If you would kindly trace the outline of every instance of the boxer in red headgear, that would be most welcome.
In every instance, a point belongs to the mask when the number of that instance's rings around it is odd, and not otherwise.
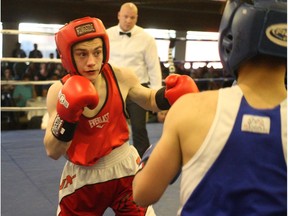
[[[77,74],[80,75],[75,64],[72,54],[72,48],[76,43],[98,37],[102,39],[103,45],[103,65],[108,63],[109,57],[109,39],[102,21],[96,18],[92,19],[89,17],[84,17],[84,18],[76,20],[66,25],[56,34],[55,39],[57,46],[57,48],[61,58],[63,66],[69,73],[73,75]]]
[[[47,107],[49,115],[49,120],[44,139],[44,143],[48,157],[55,159],[65,156],[67,161],[62,174],[59,193],[58,215],[94,215],[99,216],[103,214],[108,207],[112,208],[116,215],[155,215],[151,207],[145,208],[138,206],[133,202],[132,191],[132,181],[137,170],[140,159],[136,149],[128,143],[129,133],[125,110],[125,101],[128,97],[146,109],[156,111],[169,108],[176,99],[186,93],[198,91],[192,79],[186,76],[173,76],[167,81],[168,89],[164,88],[158,91],[142,87],[132,70],[113,67],[108,63],[109,57],[109,40],[102,23],[98,18],[85,17],[73,21],[61,28],[55,37],[56,43],[63,65],[69,74],[51,86],[47,96]]]

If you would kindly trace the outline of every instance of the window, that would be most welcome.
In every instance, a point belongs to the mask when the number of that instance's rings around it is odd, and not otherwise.
[[[53,24],[46,24],[26,23],[20,23],[19,26],[19,31],[32,32],[40,32],[44,34],[19,34],[19,42],[21,43],[21,47],[26,53],[28,57],[30,51],[34,49],[33,45],[34,43],[38,44],[38,48],[42,53],[44,58],[49,58],[49,53],[54,53],[54,56],[56,56],[56,46],[54,38],[54,33],[58,31],[63,25]]]
[[[218,41],[219,33],[211,32],[206,32],[188,31],[187,34],[186,38],[187,40],[186,44],[185,61],[197,62],[201,62],[198,65],[198,63],[193,66],[195,67],[199,67],[197,66],[203,65],[203,62],[211,62],[206,66],[212,66],[215,68],[222,68],[218,51]]]
[[[170,40],[170,38],[175,38],[176,36],[176,31],[172,30],[154,29],[145,29],[145,31],[152,35],[155,38],[158,51],[158,55],[160,59],[160,61],[168,61],[168,55]],[[175,51],[174,49],[174,51],[173,54]]]

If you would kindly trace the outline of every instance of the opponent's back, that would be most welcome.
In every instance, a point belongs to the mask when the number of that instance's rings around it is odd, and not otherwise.
[[[247,102],[243,96],[241,89],[237,86],[220,90],[217,108],[216,115],[208,135],[201,147],[196,154],[182,169],[181,193],[181,215],[231,215],[235,216],[240,215],[287,215],[287,169],[284,152],[287,147],[287,127],[286,123],[287,115],[287,100],[283,101],[280,105],[272,109],[256,109],[251,107]]]

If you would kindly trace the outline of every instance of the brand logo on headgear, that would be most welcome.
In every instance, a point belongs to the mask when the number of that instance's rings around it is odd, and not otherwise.
[[[269,26],[266,30],[266,35],[270,41],[271,41],[276,44],[280,46],[287,47],[287,24],[283,24],[285,23],[281,24],[277,24]]]
[[[92,32],[96,32],[95,28],[93,24],[94,23],[86,23],[81,25],[80,25],[76,27],[75,28],[76,33],[78,37]]]

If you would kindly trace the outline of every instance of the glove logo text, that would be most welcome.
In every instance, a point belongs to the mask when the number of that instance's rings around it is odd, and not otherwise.
[[[60,91],[58,96],[59,100],[59,103],[65,107],[66,108],[70,107],[69,106],[69,102],[67,101],[65,95],[61,92],[63,91]]]
[[[65,130],[66,129],[62,128],[63,124],[63,121],[59,116],[58,114],[55,118],[52,129],[53,135],[54,133],[57,137],[59,134],[64,134]]]

